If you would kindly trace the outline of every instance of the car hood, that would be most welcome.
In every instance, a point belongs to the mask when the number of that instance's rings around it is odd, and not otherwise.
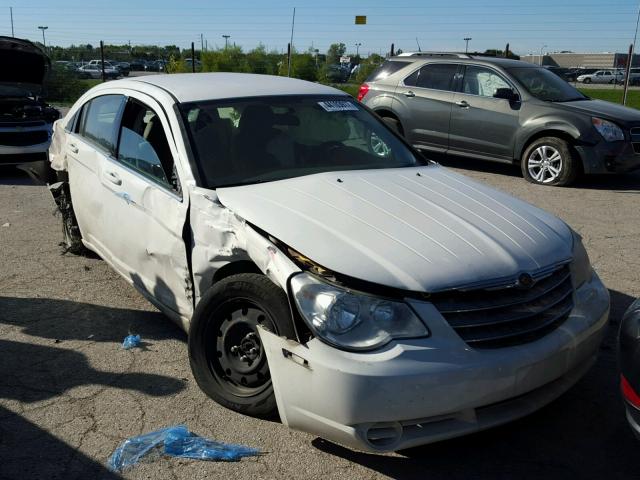
[[[221,203],[245,219],[327,269],[362,280],[405,290],[431,292],[453,288],[467,288],[515,278],[519,273],[537,271],[571,258],[572,236],[570,229],[559,219],[522,201],[473,181],[439,166],[411,168],[331,172],[260,184],[217,189],[217,195]]]
[[[50,61],[47,55],[38,47],[29,41],[10,37],[0,37],[0,65],[4,65],[0,70],[0,96],[16,96],[28,94],[39,94],[42,90],[43,84],[50,67]],[[17,90],[21,93],[16,94]]]
[[[568,109],[595,116],[605,117],[612,120],[631,122],[636,122],[640,121],[640,111],[617,104],[600,100],[580,100],[578,101],[556,103],[556,105],[562,105]]]

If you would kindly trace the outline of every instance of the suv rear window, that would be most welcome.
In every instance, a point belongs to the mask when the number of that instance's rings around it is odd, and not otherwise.
[[[365,82],[370,82],[384,79],[408,65],[408,62],[398,61],[385,61],[382,65],[377,68],[366,78]]]

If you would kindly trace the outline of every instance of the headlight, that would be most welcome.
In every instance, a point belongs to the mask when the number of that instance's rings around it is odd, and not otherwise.
[[[622,130],[619,126],[612,122],[596,117],[592,117],[592,123],[595,128],[605,140],[609,142],[618,141],[624,140],[624,134]]]
[[[291,278],[291,288],[296,305],[304,320],[316,336],[337,347],[352,350],[369,350],[382,346],[395,338],[412,338],[428,336],[429,331],[406,303],[354,292],[326,283],[307,273],[302,273]]]
[[[579,287],[583,284],[591,280],[593,272],[588,255],[579,235],[575,232],[573,232],[573,259],[571,265],[571,271],[575,289]]]

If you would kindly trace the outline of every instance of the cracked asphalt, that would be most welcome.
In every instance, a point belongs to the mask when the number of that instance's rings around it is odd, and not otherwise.
[[[508,478],[640,478],[639,444],[626,425],[618,392],[614,337],[623,311],[640,293],[640,174],[590,178],[574,188],[545,188],[527,184],[511,166],[446,158],[445,163],[467,175],[514,194],[561,217],[582,234],[594,265],[611,292],[612,312],[609,330],[596,365],[572,390],[542,410],[517,422],[475,435],[387,455],[374,455],[351,451],[308,434],[292,431],[279,423],[255,419],[226,410],[207,398],[197,387],[188,367],[186,336],[98,258],[62,254],[60,219],[54,215],[54,204],[45,188],[32,185],[26,177],[11,168],[0,169],[0,420],[0,479],[104,479],[121,478],[105,470],[105,461],[119,443],[128,437],[179,423],[186,424],[193,432],[222,441],[262,448],[264,455],[234,463],[214,463],[155,457],[132,468],[121,476],[128,479],[273,478],[427,478],[431,479]],[[141,334],[144,348],[125,352],[119,345],[128,333]]]

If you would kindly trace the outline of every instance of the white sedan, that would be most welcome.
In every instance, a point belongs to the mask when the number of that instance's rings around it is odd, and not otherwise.
[[[60,181],[51,187],[63,212],[68,244],[96,252],[149,300],[187,331],[191,368],[200,388],[221,405],[255,416],[278,414],[285,424],[358,449],[387,452],[473,432],[518,418],[550,402],[576,382],[594,362],[608,317],[609,295],[592,268],[579,236],[558,218],[426,160],[375,116],[349,96],[333,88],[292,79],[257,75],[209,73],[147,76],[106,83],[92,89],[76,102],[64,119],[56,123],[50,159]]]
[[[598,84],[611,84],[618,83],[622,81],[624,77],[624,73],[622,71],[606,70],[600,70],[593,73],[581,75],[576,78],[578,82],[587,84],[591,83]]]

